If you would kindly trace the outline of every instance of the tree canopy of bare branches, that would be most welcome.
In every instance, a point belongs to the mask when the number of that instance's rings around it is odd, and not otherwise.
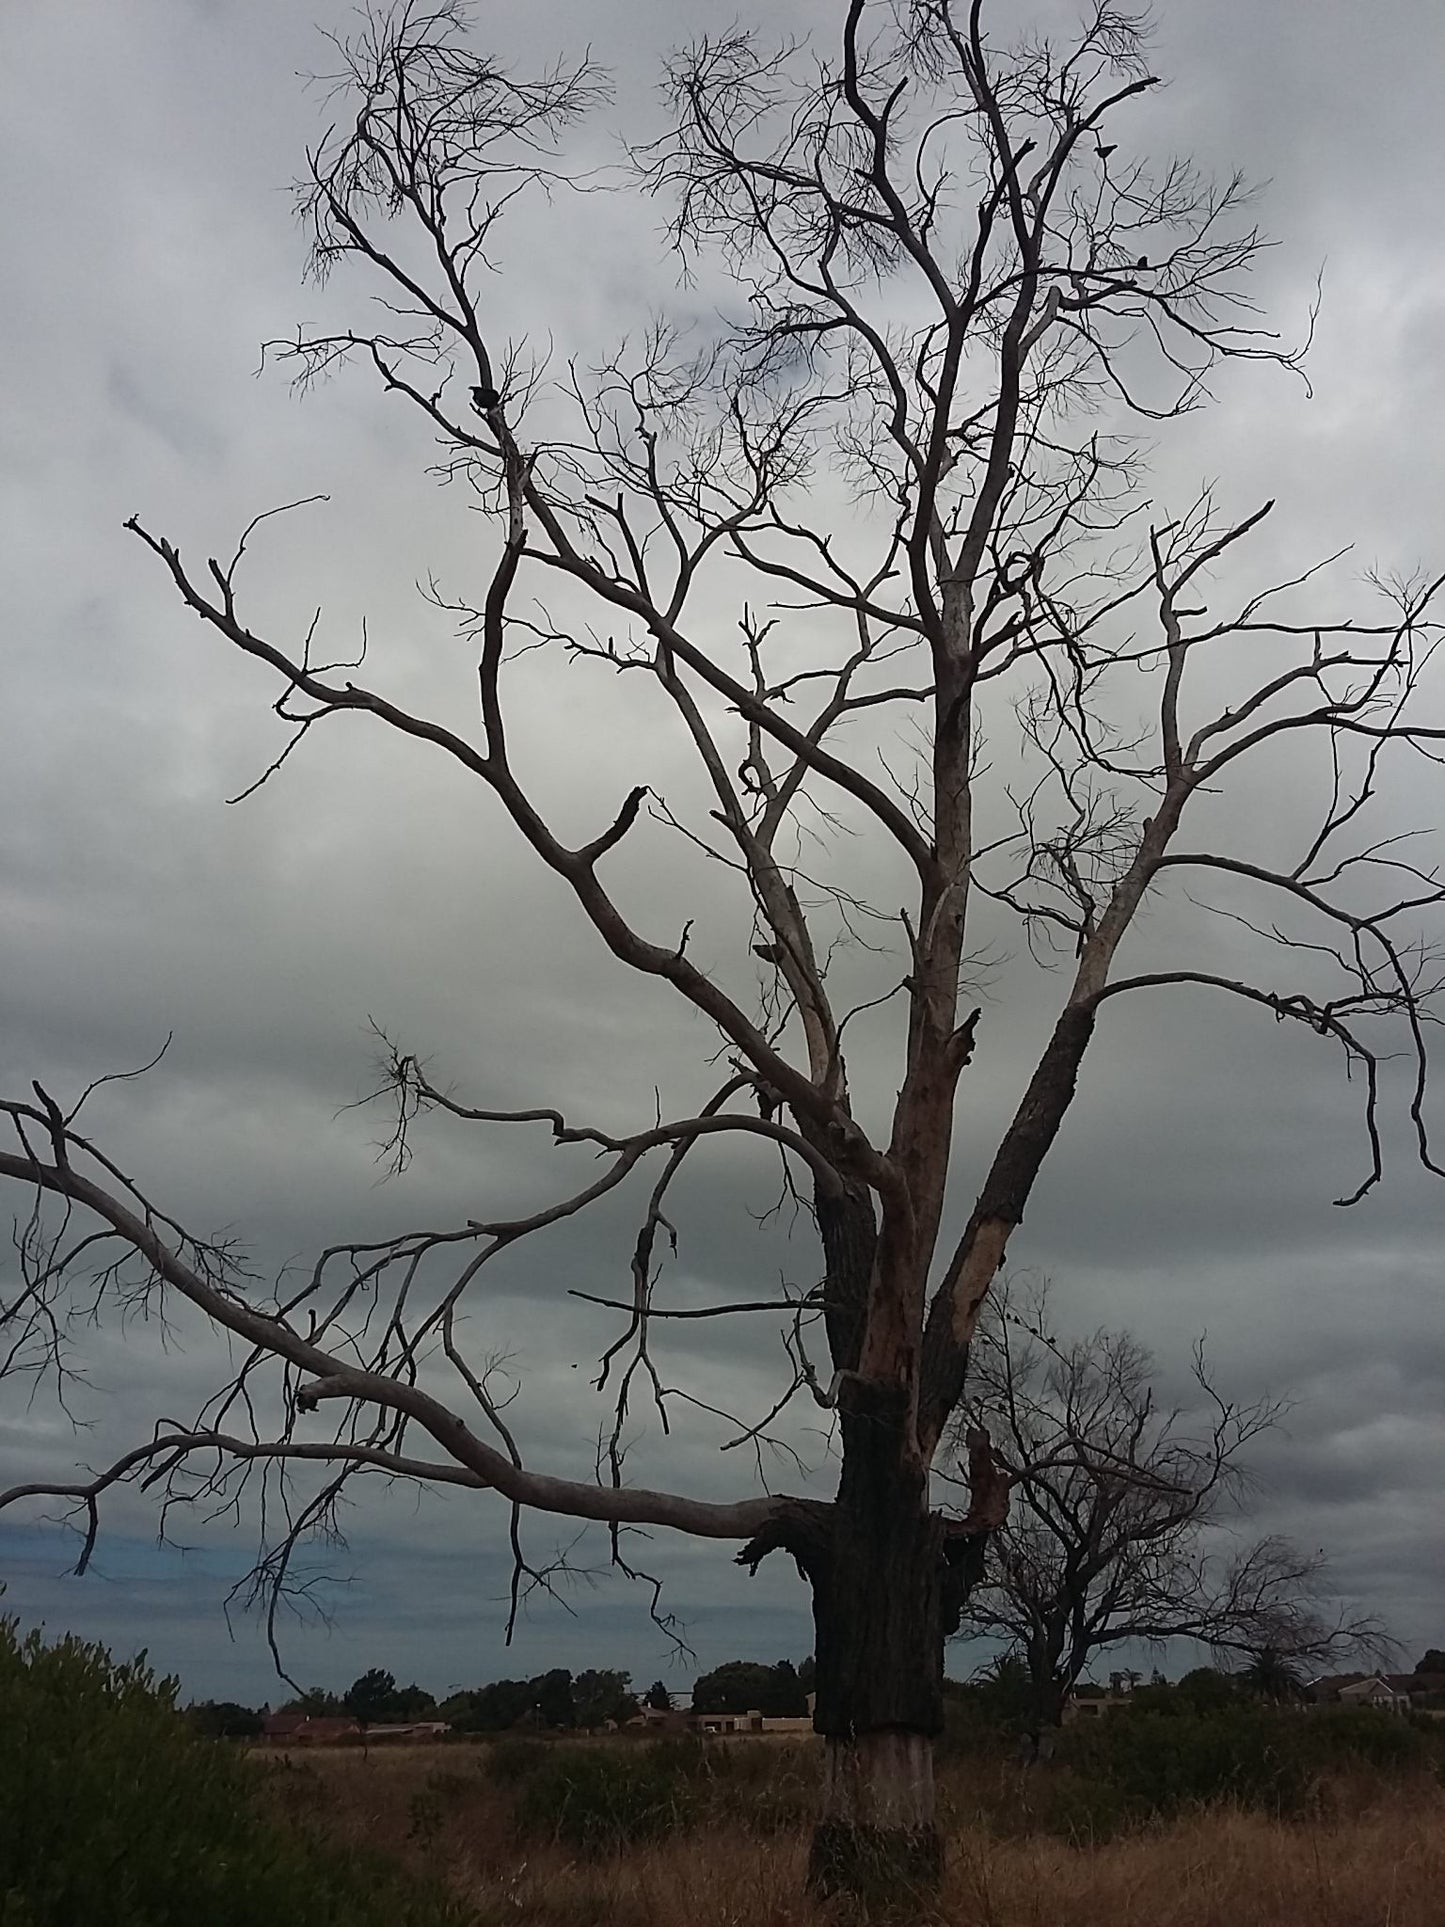
[[[616,1135],[548,1106],[508,1112],[433,1075],[403,1038],[385,1046],[399,1157],[421,1112],[482,1132],[537,1129],[598,1154],[589,1180],[526,1215],[499,1204],[374,1244],[340,1237],[301,1275],[270,1285],[166,1214],[154,1187],[86,1133],[81,1107],[39,1089],[7,1097],[0,1172],[29,1197],[4,1324],[10,1376],[61,1374],[80,1320],[183,1301],[241,1347],[238,1375],[191,1421],[169,1420],[94,1477],[10,1490],[0,1503],[68,1494],[92,1537],[106,1491],[122,1480],[217,1499],[239,1471],[320,1475],[293,1506],[269,1576],[357,1483],[380,1476],[468,1486],[510,1508],[521,1585],[523,1512],[602,1522],[625,1566],[629,1526],[665,1527],[793,1557],[813,1590],[819,1723],[832,1761],[813,1874],[820,1888],[856,1885],[880,1860],[919,1875],[937,1863],[930,1742],[941,1721],[942,1653],[1005,1497],[987,1438],[974,1434],[971,1507],[959,1518],[933,1508],[929,1475],[961,1396],[980,1310],[1117,1000],[1203,994],[1306,1029],[1341,1056],[1361,1101],[1360,1199],[1382,1179],[1380,1108],[1398,1095],[1429,1169],[1425,1043],[1439,971],[1427,936],[1443,890],[1425,858],[1369,829],[1387,763],[1438,758],[1445,728],[1423,711],[1437,578],[1384,588],[1373,604],[1330,605],[1309,564],[1272,579],[1248,559],[1271,504],[1151,504],[1137,423],[1160,435],[1209,401],[1211,379],[1236,360],[1300,364],[1251,304],[1247,275],[1262,245],[1244,183],[1131,154],[1130,110],[1156,84],[1140,19],[1094,4],[1067,43],[1017,29],[1011,10],[971,0],[836,0],[805,44],[777,44],[766,27],[720,29],[672,57],[662,132],[632,149],[630,187],[651,194],[683,276],[725,293],[700,334],[664,315],[632,342],[561,341],[572,317],[537,313],[522,338],[494,326],[493,297],[509,233],[543,247],[553,198],[608,188],[569,157],[577,124],[607,108],[607,76],[587,57],[522,77],[478,43],[460,0],[400,0],[334,47],[325,128],[297,195],[315,274],[356,305],[353,324],[269,345],[303,387],[353,368],[411,411],[435,443],[434,465],[488,533],[473,582],[434,590],[476,648],[477,713],[432,716],[389,692],[384,662],[324,660],[315,626],[267,628],[247,612],[246,568],[270,531],[258,515],[227,560],[196,561],[146,514],[127,523],[203,630],[254,664],[288,733],[264,782],[314,733],[354,716],[448,758],[562,887],[599,950],[708,1021],[721,1066],[710,1096]],[[627,1416],[664,1393],[648,1344],[665,1316],[669,1191],[680,1168],[746,1136],[774,1149],[819,1236],[818,1285],[710,1308],[718,1316],[784,1311],[789,1365],[779,1397],[813,1399],[834,1423],[840,1477],[831,1500],[748,1489],[726,1503],[632,1486],[623,1463]],[[463,1321],[495,1258],[644,1173],[651,1174],[601,1380],[617,1401],[595,1470],[526,1464],[486,1361],[468,1354]],[[559,829],[516,751],[516,657],[533,649],[639,686],[694,761],[694,790],[604,796],[580,841]],[[985,1168],[954,1173],[954,1125],[984,1017],[969,996],[972,934],[982,913],[1012,920],[1057,976],[1054,1028],[999,1121]],[[1188,951],[1158,969],[1120,960],[1146,898],[1170,881],[1253,892],[1260,974],[1228,977]],[[697,860],[696,896],[732,891],[732,954],[694,955],[687,912],[670,928],[628,910],[613,879],[636,838],[664,828]],[[1318,784],[1311,829],[1286,860],[1213,838],[1204,799],[1278,752]],[[849,1047],[877,998],[842,1003],[835,949],[860,932],[878,956],[898,1053],[881,1130],[849,1085]],[[1028,780],[989,780],[987,744],[1016,742]],[[951,1180],[972,1199],[962,1229],[946,1229]]]
[[[963,1422],[989,1428],[1012,1486],[1011,1514],[994,1539],[987,1573],[964,1606],[963,1632],[1003,1640],[1028,1670],[1039,1725],[1058,1724],[1068,1695],[1100,1653],[1123,1642],[1153,1646],[1186,1637],[1226,1655],[1272,1653],[1288,1662],[1319,1665],[1347,1654],[1380,1649],[1378,1621],[1328,1604],[1328,1565],[1322,1552],[1306,1553],[1277,1535],[1251,1536],[1246,1532],[1250,1444],[1278,1423],[1286,1408],[1268,1397],[1241,1404],[1221,1393],[1199,1346],[1193,1357],[1196,1398],[1187,1409],[1157,1403],[1151,1354],[1128,1333],[1103,1331],[1065,1342],[1052,1335],[1048,1288],[1043,1283],[1023,1290],[1000,1284],[975,1334]]]

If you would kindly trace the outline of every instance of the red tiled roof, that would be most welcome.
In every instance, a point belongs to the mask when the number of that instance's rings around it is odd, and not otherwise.
[[[360,1727],[355,1720],[347,1716],[310,1716],[303,1713],[286,1712],[270,1716],[263,1727],[264,1737],[310,1743],[323,1743],[360,1735]]]

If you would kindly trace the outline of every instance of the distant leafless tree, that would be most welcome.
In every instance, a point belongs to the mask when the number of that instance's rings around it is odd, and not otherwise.
[[[1194,1353],[1195,1398],[1187,1408],[1157,1403],[1152,1354],[1130,1334],[1100,1330],[1083,1339],[1061,1341],[1052,1335],[1048,1287],[1017,1288],[998,1286],[975,1335],[961,1426],[986,1426],[1014,1487],[1009,1517],[994,1538],[988,1572],[964,1605],[963,1632],[1003,1639],[1028,1669],[1039,1726],[1058,1724],[1068,1695],[1098,1654],[1123,1642],[1154,1645],[1183,1637],[1235,1655],[1267,1652],[1298,1665],[1383,1649],[1382,1629],[1377,1619],[1329,1608],[1327,1560],[1274,1535],[1245,1535],[1249,1445],[1278,1423],[1286,1407],[1268,1397],[1242,1404],[1223,1396],[1200,1348]]]
[[[818,1722],[831,1762],[812,1875],[820,1889],[930,1875],[938,1863],[931,1766],[944,1652],[1004,1493],[980,1431],[968,1513],[935,1510],[929,1473],[962,1393],[978,1314],[1114,1004],[1195,992],[1307,1029],[1340,1053],[1362,1098],[1365,1194],[1381,1177],[1381,1052],[1406,1054],[1405,1104],[1425,1163],[1426,1019],[1438,972],[1424,937],[1443,891],[1424,856],[1368,827],[1391,761],[1437,756],[1445,727],[1418,714],[1436,581],[1386,589],[1370,610],[1317,606],[1302,568],[1230,593],[1269,505],[1237,511],[1213,494],[1151,512],[1131,416],[1157,435],[1206,402],[1212,374],[1233,359],[1298,366],[1246,296],[1260,242],[1243,184],[1130,154],[1130,106],[1155,83],[1139,18],[1095,4],[1065,45],[976,0],[839,0],[805,44],[730,26],[670,59],[666,130],[632,157],[684,270],[723,288],[724,312],[695,336],[665,317],[632,343],[571,340],[553,372],[545,348],[590,310],[537,314],[528,340],[504,338],[493,317],[505,235],[553,248],[548,208],[609,181],[570,168],[567,136],[609,93],[590,59],[522,79],[472,44],[457,0],[405,0],[337,47],[327,128],[299,194],[317,277],[357,272],[378,299],[349,327],[274,346],[304,385],[356,364],[425,425],[476,544],[477,581],[435,590],[477,649],[479,715],[433,718],[389,693],[385,663],[323,661],[315,624],[262,629],[244,606],[242,565],[267,528],[258,516],[227,561],[191,564],[173,539],[131,520],[193,618],[268,674],[288,737],[268,776],[314,731],[352,713],[427,746],[484,791],[614,959],[706,1018],[724,1062],[711,1092],[619,1135],[559,1113],[466,1101],[400,1040],[386,1052],[398,1157],[421,1111],[482,1131],[542,1128],[599,1158],[587,1180],[539,1211],[466,1200],[454,1220],[379,1243],[343,1238],[274,1288],[176,1221],[83,1126],[79,1104],[36,1089],[4,1104],[15,1137],[0,1166],[29,1196],[4,1323],[11,1378],[53,1378],[91,1318],[184,1299],[242,1347],[239,1377],[189,1422],[167,1419],[108,1469],[0,1496],[73,1498],[90,1541],[105,1491],[124,1479],[214,1500],[254,1469],[284,1473],[290,1513],[262,1577],[283,1584],[291,1551],[367,1478],[431,1480],[494,1494],[510,1510],[520,1586],[526,1511],[604,1522],[625,1568],[631,1527],[666,1527],[796,1559],[815,1602]],[[642,1400],[677,1407],[652,1350],[668,1304],[669,1188],[682,1165],[745,1137],[772,1147],[817,1224],[819,1283],[707,1308],[712,1316],[782,1315],[788,1372],[737,1433],[756,1442],[794,1395],[830,1413],[842,1472],[831,1502],[748,1490],[726,1504],[631,1485],[622,1446]],[[633,1179],[654,1169],[600,1381],[617,1393],[597,1464],[563,1476],[524,1462],[494,1374],[467,1348],[464,1314],[491,1260]],[[516,654],[532,649],[635,686],[647,730],[673,729],[695,760],[697,789],[600,798],[596,831],[569,842],[516,755]],[[956,1113],[983,1018],[967,994],[978,912],[1015,918],[1043,964],[1061,964],[1053,1033],[1005,1108],[962,1231],[945,1230]],[[1187,948],[1162,968],[1119,965],[1142,903],[1164,881],[1255,896],[1260,974],[1230,977]],[[1282,863],[1195,802],[1287,747],[1296,797],[1316,781],[1313,825]],[[622,904],[618,853],[666,833],[699,867],[667,926]],[[847,1073],[853,1036],[898,1017],[885,1129],[864,1128]],[[832,959],[856,937],[880,957],[882,1019],[845,991]],[[690,949],[691,907],[733,907],[735,943]],[[1000,743],[1017,748],[1022,783],[989,776]]]

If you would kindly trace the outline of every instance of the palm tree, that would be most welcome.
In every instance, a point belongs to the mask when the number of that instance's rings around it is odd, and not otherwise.
[[[1241,1689],[1251,1696],[1276,1704],[1302,1699],[1305,1694],[1305,1684],[1292,1661],[1274,1647],[1263,1646],[1251,1653],[1247,1665],[1236,1675]]]

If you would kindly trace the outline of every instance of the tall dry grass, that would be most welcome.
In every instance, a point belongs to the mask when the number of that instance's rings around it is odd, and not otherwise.
[[[1007,1837],[977,1821],[956,1821],[945,1888],[934,1898],[900,1896],[898,1919],[946,1927],[1441,1927],[1445,1920],[1445,1798],[1439,1786],[1424,1780],[1391,1789],[1341,1786],[1329,1817],[1287,1824],[1222,1808],[1096,1846],[1075,1846],[1043,1834]],[[415,1866],[445,1871],[455,1890],[473,1906],[486,1927],[838,1927],[839,1911],[816,1907],[801,1894],[808,1843],[799,1829],[766,1838],[732,1825],[713,1825],[609,1859],[590,1861],[517,1835],[511,1788],[488,1768],[488,1748],[447,1747],[382,1753],[335,1752],[295,1758],[275,1781],[284,1807],[305,1815],[337,1839],[387,1848]],[[955,1815],[969,1812],[967,1778],[951,1774],[947,1802]]]

